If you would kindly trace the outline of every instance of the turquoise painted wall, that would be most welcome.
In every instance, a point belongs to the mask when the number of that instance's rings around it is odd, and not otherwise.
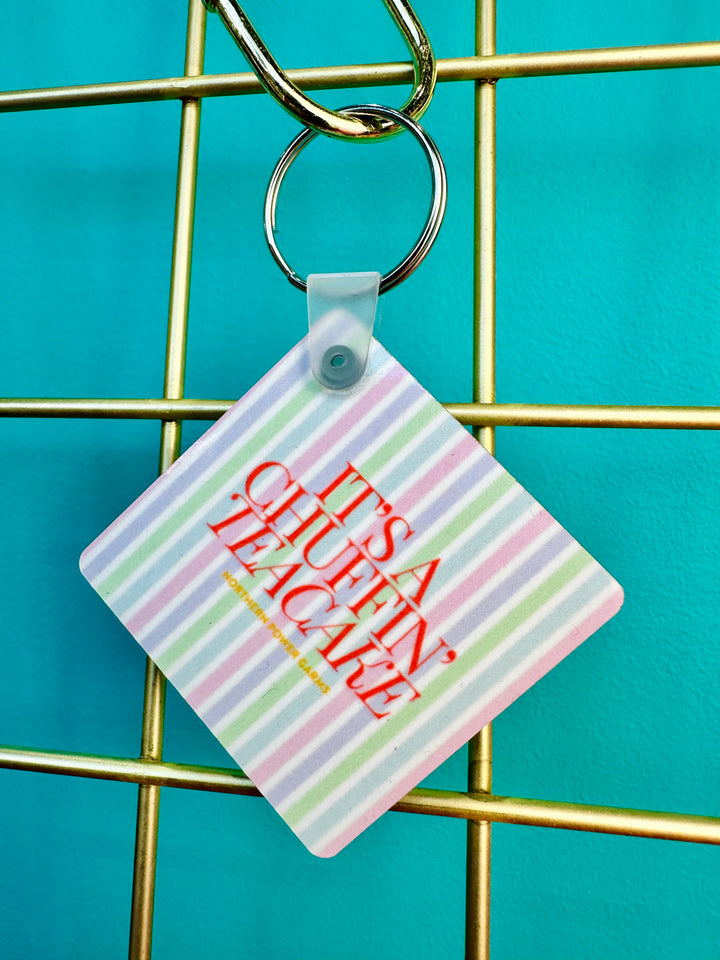
[[[720,71],[707,69],[505,81],[498,87],[498,397],[504,401],[718,404],[717,322],[720,177],[718,173]],[[719,441],[716,433],[501,429],[496,440],[498,457],[624,585],[623,612],[502,715],[495,723],[495,790],[501,794],[720,815],[717,558]],[[173,102],[4,115],[1,120],[2,392],[6,396],[158,396],[162,388],[179,105]],[[462,957],[464,823],[389,813],[333,861],[314,860],[263,801],[167,789],[162,800],[154,956],[347,960]],[[154,478],[160,427],[154,422],[1,421],[3,516],[0,741],[29,747],[131,756],[138,751],[144,662],[139,648],[82,580],[76,562],[83,547]],[[493,956],[498,960],[716,958],[720,933],[716,848],[499,825],[494,829]],[[260,218],[266,179],[297,125],[264,96],[204,103],[186,395],[237,397],[304,333],[303,297],[284,280],[265,249]],[[136,790],[126,785],[0,771],[0,940],[3,958],[125,956]],[[280,201],[284,249],[300,271],[386,268],[404,254],[425,214],[428,174],[408,137],[378,146],[314,143],[294,168]],[[386,299],[379,337],[441,401],[471,399],[472,87],[441,85],[424,122],[445,155],[451,189],[446,224],[424,267]],[[186,16],[183,3],[115,4],[50,0],[43,5],[7,4],[0,39],[1,86],[7,89],[181,74]],[[708,40],[718,35],[717,7],[711,0],[641,0],[612,6],[598,0],[500,0],[498,38],[500,52]],[[253,0],[246,7],[282,64],[299,65],[407,58],[380,2],[336,8],[316,0],[290,7]],[[166,759],[224,766],[227,757],[178,696],[169,694]],[[472,4],[417,0],[438,57],[472,53]],[[246,69],[217,17],[208,22],[207,72]],[[433,786],[463,790],[466,758],[459,753],[428,779]],[[367,99],[401,103],[400,89],[324,93],[334,106]],[[186,444],[204,428],[190,423]]]

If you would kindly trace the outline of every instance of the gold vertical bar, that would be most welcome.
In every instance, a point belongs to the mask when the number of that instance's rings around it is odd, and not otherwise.
[[[474,317],[474,402],[495,403],[495,350],[496,198],[496,86],[494,81],[478,81],[475,90],[475,202]],[[476,53],[488,57],[495,53],[495,0],[478,0],[476,35]],[[479,441],[494,454],[494,427],[481,427],[478,434]]]
[[[187,334],[201,104],[201,100],[186,100],[182,103],[167,341],[165,365],[164,399],[179,399],[183,396]],[[151,955],[159,812],[160,786],[142,784],[139,788],[130,930],[129,957],[133,960],[149,960]],[[162,756],[166,682],[158,668],[148,659],[146,669],[141,746],[141,757],[145,760],[160,760]],[[186,42],[185,76],[198,76],[203,72],[206,15],[201,0],[190,0]],[[159,469],[163,473],[180,454],[182,421],[166,421],[161,426]]]
[[[474,254],[474,359],[473,398],[475,402],[495,403],[495,349],[496,199],[496,82],[476,82],[475,97],[475,201]],[[491,822],[470,820],[467,831],[466,918],[466,960],[488,960],[490,949]],[[468,790],[475,793],[490,793],[492,786],[492,725],[487,725],[469,744]],[[496,52],[496,0],[477,0],[475,50],[477,56],[493,56]],[[475,434],[488,451],[494,454],[495,432],[493,427],[479,427]]]

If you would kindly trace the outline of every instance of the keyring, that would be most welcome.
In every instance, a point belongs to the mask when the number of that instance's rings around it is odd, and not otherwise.
[[[401,262],[381,278],[379,292],[383,293],[393,288],[409,276],[422,261],[429,251],[440,229],[447,203],[447,181],[445,169],[439,150],[432,139],[419,124],[402,113],[389,107],[371,104],[362,104],[344,108],[338,112],[362,118],[377,116],[393,120],[410,131],[423,148],[430,168],[432,184],[432,195],[430,209],[422,231],[415,245]],[[304,128],[288,146],[275,167],[267,188],[264,207],[264,224],[265,236],[272,255],[291,283],[302,291],[307,291],[307,282],[290,267],[280,251],[275,238],[276,228],[276,207],[281,184],[292,162],[307,144],[318,136],[318,132],[310,128]]]

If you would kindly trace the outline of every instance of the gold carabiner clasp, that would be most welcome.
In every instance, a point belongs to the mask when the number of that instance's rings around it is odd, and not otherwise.
[[[209,11],[219,13],[230,33],[242,51],[263,86],[272,97],[303,124],[323,134],[340,139],[373,138],[388,137],[401,131],[402,127],[392,119],[356,117],[327,109],[304,94],[287,76],[275,61],[236,0],[202,0]],[[407,116],[415,120],[422,116],[431,99],[436,79],[436,63],[430,43],[420,21],[407,0],[383,0],[401,32],[413,58],[415,81],[411,95],[400,109]]]

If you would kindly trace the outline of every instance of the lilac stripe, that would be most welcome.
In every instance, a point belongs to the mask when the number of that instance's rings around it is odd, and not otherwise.
[[[482,600],[479,606],[471,609],[445,633],[446,642],[453,648],[465,637],[471,636],[489,617],[512,597],[567,547],[575,542],[568,532],[561,528],[546,543]],[[466,585],[462,585],[439,605],[443,615],[449,614],[454,607],[467,599],[470,591]]]
[[[363,709],[362,713],[356,712],[350,716],[348,722],[322,743],[282,780],[275,786],[264,790],[265,797],[276,807],[293,791],[308,779],[321,775],[323,766],[349,743],[353,737],[369,726],[378,723],[369,710]]]
[[[213,538],[199,553],[195,554],[187,564],[162,588],[156,592],[146,604],[131,618],[126,623],[127,629],[134,635],[141,631],[154,616],[170,603],[194,580],[205,572],[208,565],[212,563],[219,555],[220,549],[225,547],[217,538]]]
[[[206,710],[202,706],[201,687],[186,696],[187,701],[198,713],[211,729],[224,717],[228,709],[261,686],[266,676],[285,662],[290,667],[288,653],[278,644],[264,660],[262,670],[253,670],[234,686],[221,702],[226,706],[221,710],[217,704]],[[254,654],[263,648],[268,634],[266,628],[259,628],[224,662],[228,679],[248,662]]]
[[[481,606],[470,611],[451,632],[444,635],[450,647],[454,646],[456,640],[473,634],[477,635],[487,619],[525,584],[529,578],[535,575],[573,540],[567,532],[561,529],[555,536],[530,558],[503,583],[490,593],[482,602]],[[300,781],[295,774],[292,778],[294,790],[304,778],[317,775],[317,769],[308,764],[303,766],[303,776]],[[349,741],[348,730],[355,731],[354,717],[338,734],[341,742]],[[271,802],[279,802],[278,797],[291,791],[285,791],[283,779],[277,786]]]
[[[518,553],[522,550],[554,520],[544,510],[505,543],[480,569],[489,573],[493,563],[498,563],[498,558],[502,555],[502,565],[506,564]],[[321,721],[315,717],[294,733],[287,741],[262,763],[262,775],[265,779],[271,775],[299,750],[303,748],[322,726]],[[431,608],[427,616],[432,616],[434,612]],[[481,584],[477,584],[474,589],[478,589]]]
[[[199,608],[207,603],[209,597],[217,588],[221,582],[217,570],[208,571],[207,576],[194,581],[195,586],[188,594],[184,601],[176,607],[141,640],[142,645],[151,656],[156,648],[167,639],[168,634],[181,625],[186,624],[187,630],[193,630],[197,620],[197,612]],[[224,546],[217,541],[219,546]]]
[[[497,467],[497,463],[465,430],[457,431],[454,421],[441,418],[432,426],[432,432],[426,433],[421,443],[414,452],[414,456],[423,468],[434,459],[438,452],[450,438],[455,441],[449,450],[445,450],[433,471],[432,479],[427,482],[432,485],[434,498],[439,499],[446,498],[451,499],[448,493],[439,494],[434,490],[435,485],[450,474],[455,473],[467,463],[468,468],[477,470],[476,477],[479,481],[493,467]],[[409,472],[406,463],[402,463],[387,477],[386,482],[390,488],[401,486]],[[410,508],[406,500],[407,494],[399,499],[397,506],[403,514]],[[471,480],[463,489],[467,492],[472,488],[473,484]]]
[[[425,474],[419,477],[411,490],[405,494],[403,501],[408,503],[417,502],[429,486],[429,477],[434,481],[442,470],[442,464],[436,464]],[[494,466],[494,461],[489,457],[480,467],[479,473],[476,465],[471,465],[464,475],[459,478],[454,489],[458,494],[466,489],[470,489],[477,479]],[[209,697],[227,679],[228,671],[222,663],[203,683],[203,699]],[[230,691],[221,702],[231,704],[226,708],[231,710],[232,702]],[[447,508],[449,509],[453,501],[448,498],[445,502]],[[194,699],[193,705],[201,701]]]
[[[492,577],[496,575],[550,526],[554,523],[553,518],[544,510],[527,518],[523,526],[510,537],[466,578],[464,582],[435,606],[431,612],[435,620],[441,622],[458,606],[462,605],[468,597],[480,590]],[[568,544],[572,539],[568,536]]]
[[[489,457],[480,463],[474,462],[465,465],[465,469],[439,497],[436,493],[433,500],[416,515],[412,517],[412,524],[420,529],[432,529],[433,525],[462,499],[496,467],[496,462]],[[423,487],[431,489],[447,477],[457,466],[450,466],[444,457],[423,477]],[[417,484],[400,499],[398,509],[404,515],[409,513],[421,500],[427,489],[420,489]],[[453,449],[449,455],[454,455],[457,451]]]
[[[270,660],[279,653],[276,647],[266,648],[268,634],[264,626],[250,625],[242,625],[235,623],[235,638],[236,642],[240,636],[244,637],[240,643],[222,651],[225,657],[218,666],[193,689],[192,685],[195,678],[191,677],[188,687],[183,694],[190,705],[199,712],[204,702],[219,688],[247,663],[249,659],[265,648],[268,655],[262,665],[265,674],[265,662]]]
[[[154,581],[165,573],[172,563],[172,555],[178,557],[186,556],[191,557],[196,554],[203,541],[211,536],[210,532],[206,526],[190,526],[184,534],[169,547],[165,546],[161,547],[165,552],[150,569],[146,568],[138,575],[132,574],[135,578],[133,582],[125,581],[120,587],[120,594],[115,593],[112,597],[113,609],[123,620],[129,610],[138,604],[154,587]],[[217,538],[213,537],[213,541],[217,543]]]
[[[227,656],[228,648],[237,643],[243,629],[236,618],[232,618],[229,623],[199,649],[194,645],[188,652],[189,656],[179,668],[174,663],[165,671],[171,678],[173,683],[187,700],[186,690],[191,689],[197,682],[198,674],[217,657],[223,654]],[[167,654],[174,652],[171,647]],[[162,661],[163,655],[158,659]]]
[[[540,677],[535,672],[536,664],[532,664],[523,674],[452,734],[450,739],[399,780],[394,781],[391,788],[378,797],[369,810],[365,807],[341,835],[316,852],[328,858],[341,849],[401,797],[495,717]],[[481,696],[483,690],[488,690],[527,654],[529,642],[533,639],[539,644],[548,637],[554,624],[560,625],[571,618],[573,613],[585,604],[609,576],[599,568],[590,581],[583,584],[531,632],[513,645],[510,656],[495,663],[485,675],[469,685],[454,703],[460,712]],[[621,592],[607,601],[577,627],[568,626],[568,632],[559,643],[543,660],[546,664],[543,675],[618,611],[622,596]],[[427,724],[402,746],[406,754],[420,756],[428,732]],[[390,767],[397,770],[398,758],[394,757],[370,774],[375,783],[387,783],[391,778]],[[303,842],[312,844],[313,835],[321,843],[323,833],[330,829],[327,817],[323,817],[303,837]],[[373,785],[361,783],[352,788],[356,795],[372,793]],[[354,802],[346,799],[345,809]]]
[[[266,648],[266,640],[269,635],[266,627],[259,627],[240,648],[232,653],[215,672],[195,690],[185,697],[211,728],[217,726],[244,697],[262,684],[263,680],[279,666],[284,663],[291,665],[287,651],[278,644],[270,648]],[[231,688],[214,704],[208,708],[204,708],[203,704],[213,692],[221,686],[224,681],[230,679],[248,660],[252,653],[264,649],[266,653],[263,660],[255,666],[250,674],[237,680]],[[287,678],[285,675],[273,688],[275,698],[269,697],[268,707],[282,691]],[[297,677],[302,680],[302,675],[298,668]]]
[[[197,480],[216,456],[218,444],[227,445],[230,441],[228,434],[235,437],[252,428],[259,415],[264,412],[267,402],[265,381],[272,375],[272,370],[244,396],[242,410],[233,407],[192,446],[203,444],[202,453],[194,459],[183,457],[174,464],[128,507],[101,536],[104,540],[123,520],[130,510],[134,513],[162,479],[164,486],[163,492],[136,514],[134,519],[121,534],[102,550],[83,567],[84,576],[91,581],[101,575],[106,565],[113,561],[117,555],[145,532],[146,527],[176,500],[178,485],[182,487],[183,496],[187,497],[187,487]],[[307,366],[306,350],[300,349],[292,364],[280,378],[272,384],[272,400],[275,401],[297,385],[298,367]],[[244,404],[253,398],[249,407]]]
[[[389,393],[406,377],[401,367],[391,367],[378,383],[363,395],[343,417],[335,421],[331,428],[325,430],[315,443],[292,463],[294,475],[301,475],[312,468],[324,454],[347,434],[350,429],[369,414],[375,414],[377,419],[389,420],[390,411],[399,412],[408,403],[407,394],[411,392],[406,388],[390,407],[383,407],[380,402]],[[352,445],[356,446],[362,443],[363,449],[377,431],[377,426],[372,431],[369,423],[360,434],[358,438],[352,439]],[[333,458],[337,462],[339,454]]]
[[[387,423],[395,421],[415,400],[415,384],[410,384],[389,404],[379,406],[356,438],[343,444],[327,464],[318,470],[315,461],[328,451],[330,444],[326,441],[326,436],[314,446],[312,454],[304,453],[295,461],[288,459],[286,465],[294,475],[306,470],[309,476],[302,484],[306,489],[310,486],[321,490],[337,475],[339,462],[344,466],[350,450],[361,445],[363,449],[372,443]],[[339,439],[353,427],[358,417],[353,413],[346,418],[342,431],[337,431]]]
[[[319,705],[323,708],[315,713],[289,740],[285,740],[269,758],[253,768],[254,775],[260,783],[266,781],[278,766],[288,762],[303,748],[326,729],[335,719],[348,709],[357,705],[357,698],[347,687],[343,687],[329,703]],[[286,732],[291,729],[295,729],[295,720],[304,713],[306,706],[302,698],[298,697],[274,717],[269,723],[241,747],[245,762],[253,763],[249,758],[256,756],[264,751],[281,729]],[[342,680],[334,678],[336,683],[341,684]]]

